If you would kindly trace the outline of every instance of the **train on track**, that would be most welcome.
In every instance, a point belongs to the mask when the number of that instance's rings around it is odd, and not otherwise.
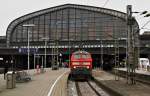
[[[71,56],[70,66],[71,72],[70,74],[71,78],[79,80],[77,79],[87,79],[91,78],[92,70],[92,58],[90,53],[89,52],[78,50],[80,51],[73,52]]]

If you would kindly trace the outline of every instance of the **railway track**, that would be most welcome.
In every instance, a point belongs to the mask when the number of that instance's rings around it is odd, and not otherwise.
[[[75,86],[74,90],[75,88],[76,90],[76,94],[72,95],[68,95],[71,96],[111,96],[107,93],[101,88],[93,81],[83,81],[85,82],[77,81],[73,81],[73,82]],[[70,93],[72,93],[71,91]]]

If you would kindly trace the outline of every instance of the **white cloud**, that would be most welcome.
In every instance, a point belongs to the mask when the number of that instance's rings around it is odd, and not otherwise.
[[[0,20],[0,35],[4,35],[6,34],[6,30],[10,22],[11,22],[15,19],[23,15],[36,11],[47,8],[54,6],[57,6],[63,4],[70,3],[74,4],[89,5],[93,6],[102,7],[104,4],[106,0],[1,0],[0,3],[0,13],[1,11]],[[126,5],[128,4],[133,5],[133,10],[137,11],[141,11],[146,10],[150,11],[150,5],[149,7],[150,1],[150,0],[109,0],[109,1],[105,7],[105,8],[114,9],[119,11],[126,12]],[[142,16],[141,18],[142,18],[141,20],[137,20],[139,21],[139,25],[141,26],[150,19],[150,18],[144,20]],[[149,28],[150,24],[149,23],[147,26],[144,27]]]

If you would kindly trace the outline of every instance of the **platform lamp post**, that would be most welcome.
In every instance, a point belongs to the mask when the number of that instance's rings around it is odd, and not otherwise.
[[[100,67],[103,71],[103,47],[102,43],[103,43],[102,39],[97,38],[97,39],[95,40],[100,41],[100,55],[101,53],[100,58],[100,63],[101,63]]]
[[[101,59],[100,57],[101,61],[101,67],[103,71],[103,49],[104,45],[103,47],[103,42],[104,41],[100,40],[101,52]]]
[[[30,50],[29,52],[30,43],[29,45],[30,42],[29,31],[30,33],[29,29],[30,27],[34,27],[36,25],[32,24],[24,24],[23,27],[27,27],[28,40],[28,72],[30,68],[30,64],[29,60],[30,62],[29,54],[30,56]]]
[[[59,66],[63,67],[62,66],[62,62],[61,57],[62,59],[62,54],[60,52],[59,57],[59,63],[60,61]]]
[[[42,37],[44,38],[40,38],[45,41],[45,48],[44,57],[45,55],[44,62],[44,67],[45,69],[47,65],[46,62],[47,51],[46,46],[47,48],[47,41],[50,39],[47,37]]]
[[[69,67],[71,63],[70,61],[71,59],[71,53],[72,43],[71,45],[72,41],[76,40],[75,39],[78,35],[76,33],[75,35],[71,35],[70,38],[68,34],[68,42],[69,54]],[[73,40],[73,38],[74,38],[74,39]]]
[[[52,49],[51,50],[51,68],[53,66],[54,60],[54,52],[55,40],[50,40],[50,43],[49,43]]]

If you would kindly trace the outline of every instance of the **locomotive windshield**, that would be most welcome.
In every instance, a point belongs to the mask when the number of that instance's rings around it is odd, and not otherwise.
[[[91,58],[89,54],[74,54],[74,58],[77,59],[83,58],[84,59]]]
[[[80,58],[85,59],[91,58],[91,56],[88,52],[84,51],[78,51],[73,53],[73,58],[78,59],[82,59]]]
[[[90,58],[90,55],[88,54],[82,54],[82,58],[87,59],[85,58]]]
[[[74,58],[77,59],[81,58],[81,55],[80,54],[76,54],[75,53]]]

